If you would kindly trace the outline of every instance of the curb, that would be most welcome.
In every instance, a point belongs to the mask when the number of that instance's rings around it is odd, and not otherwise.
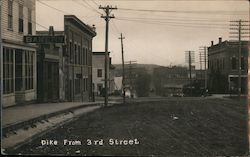
[[[19,129],[25,126],[30,125],[37,122],[50,118],[63,113],[70,112],[74,112],[71,110],[76,110],[76,109],[88,107],[93,106],[101,106],[104,104],[102,103],[97,103],[95,104],[81,105],[70,108],[65,109],[61,110],[51,113],[47,114],[32,118],[31,119],[20,122],[15,122],[17,123],[6,125],[8,126],[3,126],[2,130],[3,136],[7,134],[6,133]]]

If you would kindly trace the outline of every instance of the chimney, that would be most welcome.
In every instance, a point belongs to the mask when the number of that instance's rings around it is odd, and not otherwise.
[[[211,46],[213,46],[213,41],[211,41]]]
[[[222,41],[222,38],[220,36],[219,39],[219,45]]]
[[[54,35],[54,30],[53,26],[49,26],[49,35],[55,36]]]
[[[96,31],[96,28],[94,24],[92,26],[92,30],[95,31]]]

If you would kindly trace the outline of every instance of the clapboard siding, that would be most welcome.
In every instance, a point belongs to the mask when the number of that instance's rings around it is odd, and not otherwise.
[[[23,41],[23,35],[27,35],[28,33],[28,9],[29,7],[32,11],[32,34],[34,35],[36,31],[34,30],[36,30],[35,7],[35,0],[24,0],[26,1],[20,0],[13,0],[13,30],[9,30],[8,27],[8,0],[4,0],[3,2],[2,0],[2,21],[1,25],[2,33],[2,38],[5,39],[17,41]],[[23,26],[23,33],[19,33],[18,29],[19,13],[19,4],[23,4],[23,17],[24,15],[23,21],[24,25]]]

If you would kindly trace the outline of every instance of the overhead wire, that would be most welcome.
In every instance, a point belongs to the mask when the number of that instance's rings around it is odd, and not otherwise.
[[[36,1],[48,7],[58,11],[65,14],[72,14],[70,13],[65,11],[49,5],[46,3],[40,1],[42,0],[38,0]]]
[[[152,12],[169,13],[183,13],[200,14],[217,14],[215,15],[222,14],[228,15],[232,14],[235,15],[235,14],[239,15],[244,14],[242,15],[247,15],[250,13],[247,11],[221,11],[223,10],[210,11],[206,10],[208,11],[201,10],[191,11],[173,10],[163,10],[147,9],[140,9],[124,8],[119,8],[119,10],[128,11],[145,12]]]
[[[100,6],[93,0],[90,1],[92,2],[98,7]]]
[[[87,1],[83,0],[81,1],[83,2],[90,7],[90,9],[101,15],[102,13],[89,4]]]

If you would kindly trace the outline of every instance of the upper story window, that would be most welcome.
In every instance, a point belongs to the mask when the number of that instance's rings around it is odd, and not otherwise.
[[[246,66],[244,57],[241,57],[241,69],[244,70],[245,70]]]
[[[78,64],[81,64],[81,49],[79,44],[78,47]]]
[[[231,63],[232,67],[232,70],[236,70],[236,66],[237,68],[236,63],[236,57],[232,57]]]
[[[19,20],[18,29],[20,33],[23,33],[23,5],[19,4]]]
[[[32,10],[30,9],[28,9],[28,34],[31,35],[32,35]]]
[[[75,44],[74,47],[74,56],[75,54],[74,59],[74,64],[77,64],[77,52],[78,54],[77,49],[77,44]]]
[[[102,77],[102,69],[97,69],[97,77]]]
[[[13,1],[12,0],[8,0],[8,28],[12,30],[13,30]]]

